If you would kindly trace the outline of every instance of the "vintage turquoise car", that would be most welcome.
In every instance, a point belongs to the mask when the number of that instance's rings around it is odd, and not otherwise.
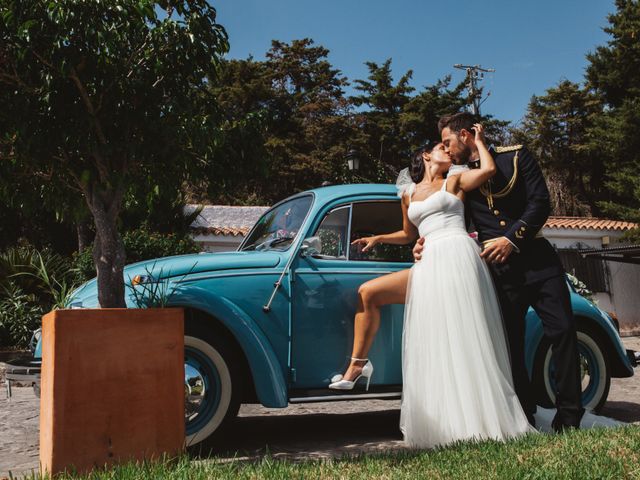
[[[241,403],[259,403],[268,407],[286,407],[289,403],[380,398],[399,398],[402,386],[401,365],[402,305],[385,306],[381,326],[370,354],[375,370],[369,390],[362,388],[343,393],[326,388],[332,376],[343,371],[347,365],[353,339],[353,321],[359,284],[380,275],[412,267],[411,246],[378,246],[367,254],[350,245],[353,238],[401,229],[400,201],[392,185],[360,184],[325,187],[297,194],[278,203],[262,216],[235,252],[198,254],[164,258],[130,265],[125,269],[131,307],[135,305],[133,291],[159,282],[173,291],[169,304],[186,308],[185,345],[185,378],[187,443],[196,444],[221,431],[222,427],[235,417]],[[582,369],[583,402],[586,408],[597,410],[607,399],[611,377],[633,376],[635,363],[632,353],[625,350],[611,318],[584,298],[572,291],[572,304],[577,320]],[[544,338],[539,318],[531,310],[527,317],[526,360],[542,405],[551,405],[554,396],[551,377],[550,346]],[[72,307],[89,308],[98,306],[96,284],[95,280],[85,283],[74,295]]]

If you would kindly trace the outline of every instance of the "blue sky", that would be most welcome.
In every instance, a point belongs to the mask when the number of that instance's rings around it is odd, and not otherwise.
[[[211,0],[218,12],[218,20],[228,30],[231,46],[228,58],[246,58],[251,54],[257,59],[263,59],[273,39],[285,41],[308,37],[330,50],[329,61],[351,80],[367,76],[365,61],[381,62],[392,57],[395,79],[411,68],[414,72],[412,85],[417,88],[430,84],[450,73],[456,82],[463,79],[465,73],[452,67],[454,63],[475,64],[495,68],[496,72],[486,76],[483,85],[491,94],[482,107],[482,111],[504,120],[517,121],[524,115],[529,100],[533,94],[540,95],[563,79],[579,82],[583,80],[586,53],[607,42],[608,36],[602,31],[608,14],[614,11],[614,0],[496,0],[443,2],[408,0],[323,0]]]

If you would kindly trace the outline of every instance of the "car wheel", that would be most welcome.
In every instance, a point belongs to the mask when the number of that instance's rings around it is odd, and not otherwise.
[[[597,330],[585,325],[578,327],[577,333],[582,395],[582,405],[587,410],[598,412],[606,401],[609,393],[611,378],[611,373],[600,335]],[[534,364],[533,377],[534,388],[537,393],[538,404],[544,407],[551,408],[555,405],[555,387],[554,374],[555,368],[551,360],[551,344],[545,337],[539,346]]]
[[[223,429],[228,423],[236,417],[240,404],[241,393],[240,378],[236,370],[238,363],[236,353],[226,345],[222,338],[211,335],[207,338],[187,334],[184,339],[185,345],[185,401],[186,445],[191,446],[201,443]]]

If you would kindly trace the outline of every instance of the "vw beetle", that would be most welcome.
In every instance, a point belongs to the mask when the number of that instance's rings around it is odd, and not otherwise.
[[[351,352],[358,286],[369,279],[412,266],[411,246],[380,245],[366,254],[350,244],[354,238],[402,229],[401,206],[393,185],[361,184],[325,187],[297,194],[276,204],[259,219],[236,252],[176,256],[133,264],[125,268],[129,307],[135,306],[133,289],[160,282],[171,289],[170,306],[185,307],[185,379],[187,444],[194,445],[216,434],[236,416],[240,403],[258,403],[268,407],[285,407],[290,403],[400,397],[402,385],[401,368],[402,304],[383,307],[381,326],[369,355],[376,369],[368,392],[359,385],[349,392],[337,392],[326,388],[332,376],[345,370]],[[581,366],[583,404],[587,409],[598,410],[607,399],[611,377],[632,377],[635,357],[624,349],[612,318],[572,290],[571,299],[577,323]],[[551,351],[535,312],[528,311],[526,335],[526,361],[541,405],[552,406],[554,398]],[[80,308],[98,307],[95,279],[81,286],[73,295],[72,306]]]

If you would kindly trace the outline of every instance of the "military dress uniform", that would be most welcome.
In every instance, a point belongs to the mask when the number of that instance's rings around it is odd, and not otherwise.
[[[539,165],[528,150],[521,146],[495,148],[490,150],[497,167],[495,176],[482,186],[468,194],[466,208],[477,230],[479,240],[485,247],[498,237],[506,237],[515,247],[505,263],[491,265],[508,337],[515,390],[526,414],[531,419],[536,410],[535,399],[525,364],[525,317],[530,305],[541,319],[545,334],[552,343],[552,358],[555,364],[556,402],[558,412],[554,421],[554,428],[565,426],[578,426],[582,415],[580,375],[575,324],[564,270],[555,249],[540,233],[551,211],[549,193]]]

